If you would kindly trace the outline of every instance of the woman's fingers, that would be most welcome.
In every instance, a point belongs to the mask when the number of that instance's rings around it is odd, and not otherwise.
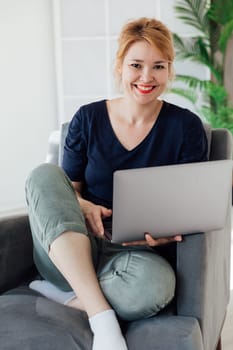
[[[122,243],[123,246],[144,246],[148,244],[146,240],[142,240],[138,241],[134,241],[126,242]]]
[[[176,235],[172,237],[160,238],[154,239],[149,233],[145,233],[145,240],[141,240],[129,242],[125,242],[121,245],[126,246],[139,246],[148,245],[154,247],[154,246],[158,246],[166,244],[173,242],[178,242],[182,241],[182,236],[180,235]]]
[[[102,206],[96,205],[95,206],[92,202],[88,207],[88,211],[86,207],[84,214],[88,226],[94,235],[96,235],[100,237],[104,237],[104,228],[102,220],[102,218],[104,218],[112,215],[112,210],[106,208]]]
[[[173,242],[178,242],[182,241],[182,237],[181,235],[177,235],[170,237],[161,238],[155,239],[148,233],[146,233],[145,236],[145,238],[149,246],[158,246],[166,244]]]

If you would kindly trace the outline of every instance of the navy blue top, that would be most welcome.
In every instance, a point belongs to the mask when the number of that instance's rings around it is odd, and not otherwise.
[[[72,181],[84,182],[84,190],[83,197],[97,204],[103,205],[112,209],[113,180],[113,172],[117,170],[133,168],[168,165],[180,163],[197,162],[207,160],[207,141],[201,120],[195,114],[190,111],[164,101],[162,108],[157,119],[152,128],[145,138],[136,147],[131,150],[127,150],[120,142],[113,131],[110,121],[105,100],[82,106],[77,112],[70,123],[67,137],[65,143],[62,167]]]

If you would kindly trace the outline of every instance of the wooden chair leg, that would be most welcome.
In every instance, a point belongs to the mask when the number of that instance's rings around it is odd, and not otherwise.
[[[220,336],[216,350],[222,350],[222,347],[221,338]]]

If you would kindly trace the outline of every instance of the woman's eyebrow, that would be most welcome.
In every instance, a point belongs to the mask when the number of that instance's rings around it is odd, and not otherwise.
[[[169,61],[164,60],[161,60],[153,62],[155,64],[167,63]],[[128,60],[136,62],[140,63],[144,62],[144,60],[136,59],[131,58],[131,59]]]

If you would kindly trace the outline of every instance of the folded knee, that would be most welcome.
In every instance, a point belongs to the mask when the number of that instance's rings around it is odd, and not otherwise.
[[[30,186],[31,183],[34,182],[43,182],[43,180],[49,176],[56,174],[59,170],[59,167],[53,164],[47,163],[46,163],[39,165],[39,166],[32,170],[27,179],[26,184]]]
[[[109,269],[100,276],[100,283],[106,297],[121,318],[128,320],[134,320],[149,317],[155,315],[171,301],[174,296],[175,290],[175,275],[173,270],[167,261],[161,257],[153,253],[145,252],[125,252],[120,254],[110,262]]]
[[[59,167],[53,164],[48,163],[44,163],[32,170],[28,177],[26,181],[25,187],[27,196],[33,189],[38,188],[42,188],[48,185],[49,186],[50,181],[54,182],[55,177],[62,174],[63,170]]]

